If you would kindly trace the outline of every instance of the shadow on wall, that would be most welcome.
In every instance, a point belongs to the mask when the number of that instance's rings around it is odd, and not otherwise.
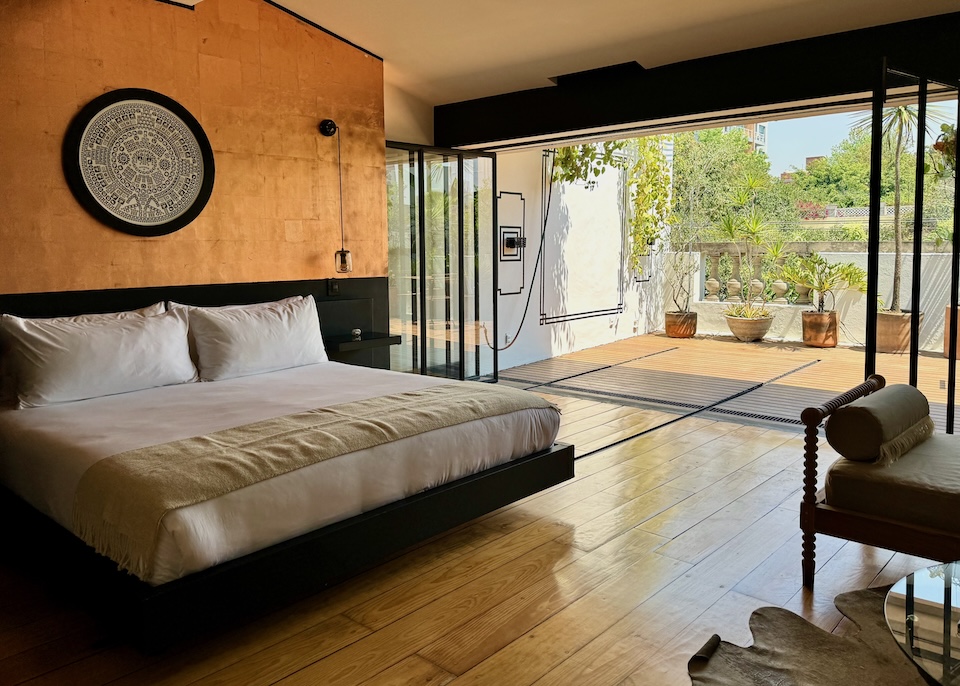
[[[642,272],[632,268],[630,259],[631,251],[630,234],[627,230],[624,240],[624,264],[621,289],[625,296],[625,303],[635,292],[637,305],[632,317],[632,334],[640,335],[663,328],[664,301],[666,297],[665,278],[667,274],[665,268],[665,259],[659,243],[650,247],[649,255],[641,259]],[[629,188],[625,171],[621,176],[622,191],[619,195],[619,209],[621,226],[629,226]]]
[[[864,294],[853,290],[844,290],[834,294],[835,300],[832,306],[838,313],[839,323],[841,330],[841,341],[858,346],[865,346],[865,324],[850,313],[863,309]],[[829,298],[826,307],[831,308]],[[799,313],[797,317],[803,317]],[[815,301],[813,307],[817,306]]]
[[[566,313],[569,298],[568,293],[570,278],[565,249],[572,224],[568,206],[565,200],[566,189],[563,184],[554,183],[552,190],[553,196],[550,203],[544,239],[560,258],[554,261],[548,274],[546,262],[547,255],[552,252],[544,245],[543,256],[541,312],[550,315]],[[568,321],[550,324],[551,353],[573,349],[576,338]],[[546,312],[547,295],[552,289],[557,305],[556,311]]]
[[[637,311],[634,316],[633,333],[639,335],[652,331],[662,330],[664,325],[663,319],[664,303],[666,296],[664,255],[656,251],[649,259],[643,273],[639,274],[631,270],[627,270],[626,277],[625,292],[630,293],[635,290],[637,294]]]
[[[946,309],[949,305],[950,296],[951,268],[949,257],[945,255],[945,259],[932,260],[927,259],[921,272],[921,311],[926,312],[921,325],[919,337],[921,349],[934,350],[942,349]],[[910,286],[904,276],[905,291],[909,294]]]

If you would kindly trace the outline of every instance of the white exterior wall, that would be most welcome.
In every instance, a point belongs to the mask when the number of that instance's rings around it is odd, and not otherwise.
[[[542,223],[542,151],[534,150],[497,154],[499,226],[515,226],[520,193],[523,200],[523,232],[527,240],[522,266],[523,284],[519,294],[507,294],[520,284],[518,263],[500,261],[499,347],[518,338],[513,345],[499,353],[500,370],[633,336],[661,328],[663,307],[662,258],[656,254],[647,260],[650,264],[641,278],[653,277],[649,282],[637,283],[635,276],[624,264],[621,277],[621,261],[627,261],[628,247],[621,248],[622,213],[626,212],[621,181],[617,171],[602,175],[592,190],[580,185],[555,185],[545,232],[544,251],[532,285],[529,309],[522,327],[518,332],[540,246]],[[588,316],[591,311],[617,309],[622,286],[622,312]],[[548,317],[572,317],[567,321],[541,324],[541,312]],[[540,287],[545,272],[547,279],[543,292]]]
[[[920,348],[925,351],[942,352],[945,311],[949,303],[950,255],[941,253],[931,253],[922,255],[921,267],[922,283],[920,306],[924,316],[920,331]],[[866,295],[853,291],[842,291],[837,294],[835,309],[839,312],[841,325],[840,345],[863,345],[867,311]],[[769,304],[768,308],[776,315],[767,338],[794,341],[802,340],[801,312],[814,308],[810,306]],[[722,314],[725,303],[703,302],[701,288],[692,309],[698,313],[698,333],[726,335],[730,333]],[[879,260],[879,285],[880,297],[884,304],[889,305],[892,293],[894,254],[882,253]],[[901,307],[909,310],[912,288],[912,254],[904,253],[901,286]],[[866,270],[867,257],[865,253],[825,253],[819,253],[830,262],[852,262]],[[828,297],[827,308],[832,307]]]

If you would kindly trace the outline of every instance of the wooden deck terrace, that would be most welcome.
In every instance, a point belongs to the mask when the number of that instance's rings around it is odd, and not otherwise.
[[[549,398],[566,397],[561,438],[575,444],[580,456],[687,416],[790,429],[801,426],[799,418],[803,408],[817,405],[862,382],[864,373],[864,349],[847,347],[824,349],[805,347],[801,343],[765,341],[747,344],[728,336],[700,336],[690,339],[671,339],[662,334],[648,334],[500,371],[501,383],[531,390]],[[945,430],[947,361],[941,354],[920,353],[918,386],[931,403],[931,412],[939,431]],[[906,354],[877,354],[877,372],[885,376],[888,384],[908,382],[910,360]]]

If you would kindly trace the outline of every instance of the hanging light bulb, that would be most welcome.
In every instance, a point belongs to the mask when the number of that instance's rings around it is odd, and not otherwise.
[[[338,156],[339,200],[340,217],[341,239],[341,249],[335,252],[335,269],[337,273],[348,273],[352,271],[352,257],[350,251],[345,249],[343,213],[342,170],[341,150],[340,141],[340,129],[332,119],[325,119],[320,122],[319,129],[320,133],[326,137],[337,136]]]
[[[335,252],[336,266],[336,271],[339,273],[347,273],[352,271],[352,258],[349,250],[342,249]]]

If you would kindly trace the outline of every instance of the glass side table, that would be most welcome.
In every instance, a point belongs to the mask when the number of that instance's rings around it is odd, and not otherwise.
[[[884,604],[884,612],[888,627],[903,651],[930,677],[942,685],[960,686],[960,575],[960,561],[929,567],[910,574],[899,581],[888,592]]]

